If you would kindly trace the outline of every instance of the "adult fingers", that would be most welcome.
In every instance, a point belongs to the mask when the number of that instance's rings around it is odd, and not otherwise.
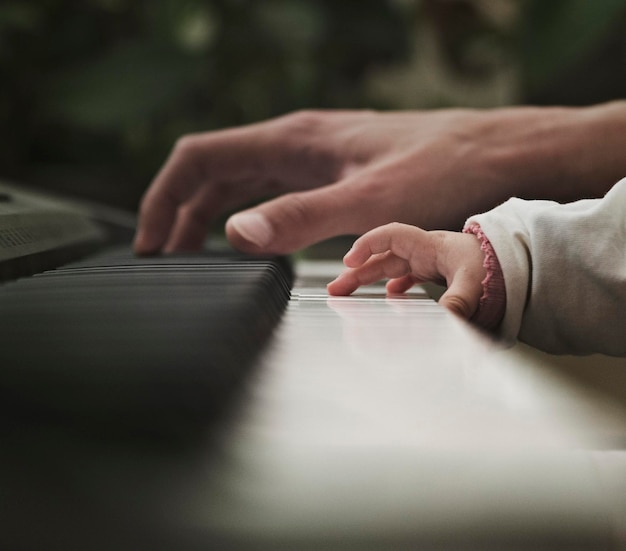
[[[243,127],[188,136],[181,138],[142,199],[134,247],[139,254],[159,251],[166,242],[168,247],[176,247],[198,242],[201,227],[206,226],[219,214],[225,210],[259,198],[293,189],[303,189],[334,181],[339,166],[334,158],[327,152],[333,149],[313,138],[311,132],[304,132],[304,117],[291,116]],[[300,169],[301,176],[295,179],[293,174],[296,166]],[[209,193],[201,192],[206,187],[212,188]]]
[[[162,250],[167,253],[178,251],[193,251],[201,249],[213,220],[218,213],[216,210],[218,203],[216,191],[214,187],[208,185],[200,188],[192,199],[178,208],[176,220]]]
[[[185,137],[178,141],[166,162],[157,175],[141,201],[139,213],[138,227],[134,243],[135,250],[139,253],[151,253],[160,250],[167,240],[176,221],[179,207],[191,199],[201,185],[205,184],[208,175],[205,169],[205,152],[202,146],[204,142],[198,137]]]

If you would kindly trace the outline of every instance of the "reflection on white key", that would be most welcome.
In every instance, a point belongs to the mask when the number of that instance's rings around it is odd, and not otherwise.
[[[296,285],[283,323],[249,388],[250,402],[240,420],[228,431],[223,459],[194,489],[201,496],[218,496],[199,518],[198,509],[183,511],[186,521],[255,542],[305,542],[309,548],[340,549],[414,548],[535,549],[573,548],[594,550],[611,540],[624,515],[626,497],[609,489],[624,471],[625,459],[584,452],[608,442],[607,435],[626,443],[626,413],[598,402],[555,372],[528,361],[524,351],[502,351],[426,297],[419,289],[410,297],[387,297],[381,285],[362,289],[352,297],[328,297],[323,285],[342,270],[337,263],[315,268],[316,286],[303,276]]]

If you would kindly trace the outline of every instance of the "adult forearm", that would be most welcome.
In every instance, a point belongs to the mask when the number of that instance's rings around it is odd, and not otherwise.
[[[492,166],[498,175],[493,184],[495,188],[504,183],[501,196],[515,196],[527,199],[548,199],[566,202],[583,198],[602,197],[614,183],[626,174],[626,100],[584,108],[542,107],[528,107],[497,110],[490,113],[484,120],[484,143],[489,145],[484,162]]]

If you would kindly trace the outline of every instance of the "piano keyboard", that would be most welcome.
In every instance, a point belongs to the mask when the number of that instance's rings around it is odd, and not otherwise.
[[[282,259],[252,259],[235,254],[215,253],[136,258],[126,249],[116,249],[64,267],[0,286],[1,384],[4,405],[14,412],[59,417],[116,428],[125,427],[135,430],[188,432],[192,426],[202,426],[232,401],[232,395],[280,319],[290,295],[291,275],[287,262]]]
[[[527,348],[499,351],[416,289],[404,297],[388,297],[380,285],[358,290],[353,297],[329,297],[324,286],[342,270],[339,262],[299,261],[290,301],[291,269],[280,259],[250,259],[217,252],[152,258],[134,258],[127,249],[134,233],[134,218],[98,205],[83,206],[24,192],[0,183],[0,282],[64,265],[103,241],[127,246],[40,275],[0,284],[0,450],[0,549],[178,549],[468,549],[622,549],[626,540],[626,419],[623,359],[607,366],[592,356],[589,365],[555,364],[552,357],[535,357]],[[195,435],[171,447],[171,437]],[[154,439],[135,438],[148,431]]]

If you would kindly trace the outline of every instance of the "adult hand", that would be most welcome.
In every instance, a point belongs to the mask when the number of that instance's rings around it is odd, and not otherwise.
[[[223,212],[273,195],[278,197],[232,216],[226,224],[227,236],[234,246],[244,251],[262,253],[287,253],[337,234],[360,234],[374,227],[391,221],[418,222],[425,227],[459,227],[480,201],[469,198],[480,196],[479,187],[490,178],[477,165],[477,147],[474,128],[481,118],[469,111],[412,112],[408,113],[338,112],[300,112],[251,126],[183,137],[179,141],[142,201],[135,250],[140,253],[197,249],[201,246],[211,223]]]
[[[417,283],[434,282],[447,285],[447,289],[438,302],[462,318],[469,319],[477,311],[483,291],[482,282],[485,278],[484,254],[481,250],[480,242],[474,235],[444,231],[434,231],[428,232],[416,227],[397,223],[391,223],[368,232],[355,241],[353,246],[344,257],[344,263],[349,268],[327,286],[330,295],[349,295],[360,286],[373,283],[384,278],[391,278],[387,283],[387,291],[391,294],[403,293]]]
[[[615,182],[613,172],[624,169],[622,127],[626,120],[624,103],[597,109],[517,108],[488,111],[452,110],[381,113],[362,111],[305,111],[244,127],[186,136],[180,139],[142,200],[135,251],[142,254],[199,249],[212,223],[222,214],[259,201],[266,201],[233,215],[226,223],[226,236],[235,247],[250,253],[288,253],[337,234],[358,234],[392,221],[405,222],[429,229],[460,229],[468,215],[486,210],[511,197],[566,199],[604,194],[603,182]],[[582,189],[579,183],[599,187]],[[615,126],[609,133],[607,120]]]

